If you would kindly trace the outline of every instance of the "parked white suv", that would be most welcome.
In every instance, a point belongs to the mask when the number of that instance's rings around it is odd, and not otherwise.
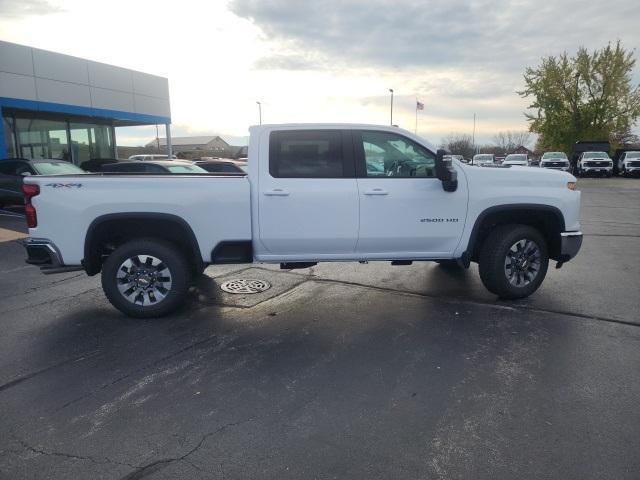
[[[539,166],[541,168],[545,168],[565,171],[568,172],[570,171],[570,163],[567,156],[564,152],[545,152],[542,157]]]
[[[622,153],[618,161],[618,170],[622,176],[635,176],[640,175],[640,151],[628,151],[623,153]]]
[[[30,237],[25,244],[29,262],[53,273],[83,268],[90,276],[101,272],[104,292],[114,306],[130,316],[145,317],[164,315],[183,303],[192,280],[209,264],[248,263],[279,263],[284,268],[305,268],[322,261],[391,261],[393,265],[407,265],[414,261],[439,261],[464,267],[478,261],[481,280],[488,290],[505,299],[526,298],[537,289],[545,277],[550,258],[561,264],[576,255],[582,243],[579,220],[580,192],[575,190],[575,177],[567,173],[541,169],[479,168],[442,160],[445,153],[409,131],[387,126],[339,124],[256,125],[250,129],[249,176],[187,175],[75,175],[24,178],[25,210]]]
[[[590,174],[594,174],[604,176],[611,177],[613,172],[613,162],[606,152],[598,151],[588,151],[580,154],[577,163],[577,169],[576,176],[585,176]]]

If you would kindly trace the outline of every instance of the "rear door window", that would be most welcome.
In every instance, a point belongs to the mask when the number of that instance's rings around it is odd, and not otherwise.
[[[280,131],[272,132],[270,137],[269,170],[272,177],[277,178],[335,178],[354,177],[352,155],[344,151],[343,132],[339,130],[298,130],[296,131]]]

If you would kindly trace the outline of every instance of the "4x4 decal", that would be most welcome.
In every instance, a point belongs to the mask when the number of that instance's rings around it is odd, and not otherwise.
[[[82,188],[83,185],[80,183],[49,183],[44,185],[50,187],[55,188]]]

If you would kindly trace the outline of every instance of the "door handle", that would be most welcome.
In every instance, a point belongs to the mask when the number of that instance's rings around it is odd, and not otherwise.
[[[364,195],[377,195],[381,196],[388,195],[388,191],[378,188],[374,188],[374,189],[363,191]]]
[[[289,196],[289,192],[285,190],[276,188],[268,191],[265,191],[264,194],[266,196]]]

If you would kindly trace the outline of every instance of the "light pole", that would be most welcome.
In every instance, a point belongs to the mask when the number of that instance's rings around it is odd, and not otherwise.
[[[472,141],[473,151],[474,155],[476,153],[475,148],[475,139],[476,121],[476,113],[474,113],[473,120],[473,128]]]
[[[389,89],[390,94],[391,93],[390,112],[390,125],[394,126],[393,125],[393,101],[394,91],[393,89]]]
[[[260,101],[256,101],[257,106],[258,104],[259,114],[259,124],[262,125],[262,118],[261,107],[261,103]]]

